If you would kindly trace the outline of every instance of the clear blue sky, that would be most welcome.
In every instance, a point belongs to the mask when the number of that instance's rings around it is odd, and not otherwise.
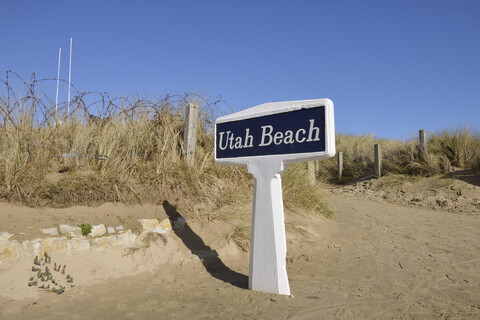
[[[4,79],[6,70],[13,70],[27,79],[32,71],[40,78],[56,78],[58,49],[62,47],[62,65],[61,78],[68,79],[69,38],[73,37],[72,83],[81,91],[106,91],[114,95],[139,95],[151,97],[170,93],[199,90],[222,96],[236,111],[267,102],[324,98],[329,98],[334,102],[337,133],[372,133],[379,137],[409,138],[423,128],[429,131],[463,125],[480,126],[480,0],[428,1],[207,1],[29,1],[17,0],[0,2],[0,78]],[[62,90],[60,99],[66,100],[66,91]]]

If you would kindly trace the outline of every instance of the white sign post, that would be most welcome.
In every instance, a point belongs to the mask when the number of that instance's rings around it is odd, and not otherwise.
[[[249,281],[249,289],[286,295],[290,295],[290,291],[286,267],[286,243],[281,178],[281,174],[286,170],[289,163],[327,158],[335,156],[335,141],[333,103],[328,99],[293,101],[264,104],[217,119],[215,125],[215,161],[223,164],[245,165],[255,179],[253,205]]]

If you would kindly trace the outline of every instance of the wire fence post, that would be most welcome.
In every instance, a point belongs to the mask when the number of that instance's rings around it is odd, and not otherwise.
[[[198,106],[194,103],[188,103],[186,109],[185,121],[184,136],[184,146],[185,158],[188,165],[192,167],[194,166],[195,147],[196,141],[196,132],[198,116]]]
[[[338,178],[341,182],[342,179],[343,171],[343,152],[338,152],[337,156],[338,166]]]
[[[316,178],[315,165],[314,161],[309,161],[307,162],[308,174],[309,184],[310,186],[314,186],[316,182]]]
[[[419,130],[419,148],[420,154],[421,156],[425,156],[426,152],[426,134],[424,129],[420,129],[422,130]]]
[[[375,144],[374,147],[375,168],[375,174],[377,178],[380,178],[381,176],[381,165],[382,167],[381,158],[381,149],[379,144]]]

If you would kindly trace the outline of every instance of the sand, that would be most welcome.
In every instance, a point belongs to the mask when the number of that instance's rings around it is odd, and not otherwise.
[[[299,210],[286,210],[287,234],[287,266],[290,282],[292,298],[246,290],[249,256],[224,237],[230,224],[220,221],[206,225],[191,221],[185,234],[169,234],[165,241],[153,241],[147,250],[132,252],[115,251],[71,257],[67,262],[78,279],[78,285],[60,295],[36,291],[26,286],[25,269],[30,267],[31,261],[20,261],[8,269],[0,270],[0,319],[44,319],[56,317],[71,319],[355,319],[480,319],[480,210],[434,210],[390,202],[383,198],[372,198],[340,191],[336,188],[324,191],[326,201],[335,214],[334,221],[318,216],[312,217]],[[249,204],[245,204],[239,210],[248,214]]]

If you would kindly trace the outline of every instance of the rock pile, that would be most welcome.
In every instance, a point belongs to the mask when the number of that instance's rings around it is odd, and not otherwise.
[[[168,218],[160,222],[156,219],[140,219],[143,229],[139,234],[132,233],[131,230],[124,231],[123,226],[109,226],[106,228],[103,224],[92,226],[90,233],[86,236],[82,235],[82,230],[79,226],[61,225],[57,228],[40,229],[43,234],[50,236],[45,238],[24,241],[10,240],[14,235],[7,232],[0,232],[0,267],[6,267],[16,260],[38,256],[42,256],[47,252],[58,257],[75,255],[95,251],[100,251],[109,248],[125,248],[140,247],[144,246],[143,241],[148,233],[167,234],[172,230],[172,224]],[[182,217],[173,222],[176,231],[183,229],[185,221]]]

